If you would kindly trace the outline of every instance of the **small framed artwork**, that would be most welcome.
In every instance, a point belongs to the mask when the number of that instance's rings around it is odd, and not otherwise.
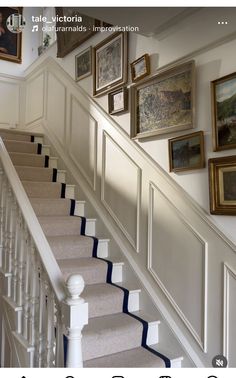
[[[209,159],[209,176],[210,198],[210,211],[212,214],[225,215],[236,215],[236,156],[228,156],[224,157]]]
[[[236,148],[236,72],[218,79],[211,82],[212,106],[213,137],[213,147],[215,151],[230,149]]]
[[[128,37],[127,33],[122,32],[118,32],[113,34],[109,37],[94,47],[94,70],[93,68],[94,76],[93,74],[94,80],[93,95],[96,96],[103,94],[107,92],[111,89],[124,84],[127,82],[127,55]]]
[[[204,149],[204,136],[203,131],[199,131],[194,133],[174,138],[168,140],[169,148],[169,166],[170,172],[177,172],[197,169],[204,168],[205,164]]]
[[[92,48],[90,45],[90,47],[84,50],[75,56],[75,80],[78,81],[83,79],[92,74]]]
[[[21,27],[24,28],[24,22],[22,14],[22,7],[0,7],[0,59],[1,59],[16,63],[21,63],[22,59],[21,60],[22,36]]]
[[[136,139],[147,138],[164,134],[190,129],[194,127],[195,103],[195,66],[194,61],[190,61],[167,70],[164,70],[154,76],[146,78],[131,87],[131,138]]]
[[[145,54],[130,64],[131,68],[131,72],[132,82],[135,82],[140,80],[146,76],[150,74],[150,58],[148,54]]]
[[[128,90],[126,87],[122,87],[122,88],[116,90],[112,92],[108,93],[108,106],[109,114],[113,115],[118,114],[119,114],[128,110]]]

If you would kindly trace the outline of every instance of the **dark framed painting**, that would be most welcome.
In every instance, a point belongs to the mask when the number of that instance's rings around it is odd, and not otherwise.
[[[11,23],[9,16],[14,15],[14,20],[19,22],[22,18],[22,7],[0,7],[0,59],[1,59],[17,63],[21,63],[22,61],[21,55],[22,47],[22,31],[18,28],[15,29],[14,27],[11,28],[7,26]]]
[[[210,198],[210,211],[212,214],[225,215],[236,215],[236,156],[228,156],[224,157],[209,159],[209,176]]]
[[[128,110],[128,90],[126,87],[122,87],[122,88],[116,90],[112,92],[108,93],[108,106],[109,114],[113,115],[117,114],[116,115],[126,111]]]
[[[170,172],[178,172],[197,169],[204,168],[205,164],[204,145],[204,135],[203,131],[197,132],[170,139],[168,140],[169,150],[169,168]]]
[[[136,139],[146,138],[179,131],[190,129],[194,127],[195,104],[195,64],[193,60],[184,64],[172,68],[168,70],[164,70],[153,76],[143,79],[142,82],[134,84],[131,88],[131,138]]]
[[[214,151],[230,149],[236,148],[236,72],[218,79],[211,82],[212,108],[213,137],[213,147]]]
[[[81,8],[75,7],[56,7],[56,14],[61,21],[57,22],[57,28],[61,27],[57,32],[57,57],[62,58],[64,57],[76,48],[81,45],[95,34],[97,33],[96,27],[102,26],[100,21],[85,15],[81,14]],[[73,21],[67,21],[69,20],[75,20]]]
[[[113,34],[109,37],[94,47],[94,62],[93,77],[94,75],[93,95],[96,96],[103,94],[109,91],[109,90],[118,86],[123,85],[127,82],[127,69],[128,63],[127,59],[128,47],[128,37],[127,33],[123,32],[118,32]]]
[[[136,82],[149,75],[150,73],[150,58],[148,54],[145,54],[130,64],[131,68],[131,74],[132,82]]]
[[[75,80],[78,81],[83,79],[87,77],[92,74],[92,48],[91,46],[81,52],[75,56]]]

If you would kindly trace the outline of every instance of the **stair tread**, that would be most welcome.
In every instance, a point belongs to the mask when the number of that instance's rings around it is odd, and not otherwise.
[[[111,284],[105,283],[98,283],[91,285],[86,285],[81,296],[89,305],[89,318],[94,317],[102,316],[110,314],[118,313],[122,312],[123,304],[124,292],[120,289]]]
[[[76,273],[81,274],[84,280],[86,285],[89,284],[105,283],[107,275],[107,263],[102,260],[90,257],[83,257],[81,258],[75,258],[61,259],[57,260],[59,266],[62,272],[63,276],[65,280],[72,274]]]
[[[94,358],[135,348],[141,346],[141,342],[143,329],[142,323],[125,313],[120,313],[116,314],[108,315],[90,319],[89,324],[85,326],[83,330],[82,347],[84,360],[88,360]]]
[[[91,257],[92,255],[94,242],[92,238],[87,236],[81,235],[58,235],[56,236],[50,236],[47,238],[50,245],[57,259],[62,259],[66,257],[74,258],[85,257]]]
[[[60,198],[62,194],[62,184],[58,182],[40,181],[32,181],[22,180],[22,183],[29,197],[33,197],[56,198]]]
[[[77,217],[68,215],[56,216],[51,215],[49,216],[39,216],[38,219],[44,231],[46,236],[72,235],[77,235],[81,234],[81,227],[82,221],[81,217]]]
[[[127,351],[124,351],[106,356],[94,359],[89,360],[84,362],[84,367],[109,368],[143,368],[152,368],[150,367],[164,368],[165,364],[163,360],[159,357],[152,353],[151,353],[142,347],[138,347]]]

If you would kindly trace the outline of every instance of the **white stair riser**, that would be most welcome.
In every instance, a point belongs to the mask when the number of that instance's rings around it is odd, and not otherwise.
[[[102,258],[106,258],[108,257],[109,247],[109,239],[100,239],[102,240],[98,240],[97,255],[97,257]]]
[[[128,310],[130,312],[139,311],[140,309],[140,291],[142,290],[130,290],[129,293]]]
[[[64,183],[66,182],[66,171],[62,170],[57,170],[57,182]]]
[[[149,322],[148,325],[147,341],[147,345],[153,345],[158,343],[159,341],[159,327],[160,323],[159,321],[155,321],[153,322]]]
[[[181,358],[173,360],[171,360],[171,368],[181,368],[182,366],[182,362],[183,358],[181,356]]]
[[[113,263],[112,275],[111,280],[114,283],[119,283],[123,281],[123,269],[124,263]]]
[[[43,144],[43,137],[38,136],[34,136],[34,141],[35,143],[39,143]]]
[[[50,146],[46,145],[42,145],[42,150],[41,154],[43,155],[47,155],[50,156]]]
[[[140,305],[139,297],[139,293],[135,291],[133,292],[134,291],[129,291],[128,308],[129,312],[138,311],[140,310],[139,303]]]
[[[58,162],[58,158],[53,157],[49,157],[49,168],[57,168]]]
[[[75,185],[70,185],[66,184],[65,197],[66,198],[71,199],[75,199]]]
[[[74,213],[74,215],[79,216],[85,216],[85,201],[76,201]]]
[[[85,235],[90,236],[95,236],[96,234],[96,219],[86,219]]]

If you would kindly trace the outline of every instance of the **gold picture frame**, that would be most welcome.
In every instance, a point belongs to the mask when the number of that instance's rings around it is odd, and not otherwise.
[[[9,31],[6,24],[7,23],[7,19],[11,14],[18,15],[22,15],[22,7],[0,7],[1,18],[0,27],[3,29],[1,33],[0,54],[0,59],[5,60],[16,63],[22,63],[22,32],[16,33]]]
[[[150,74],[150,58],[148,54],[144,54],[144,55],[134,61],[130,64],[131,70],[131,74],[132,82],[136,82],[142,79]]]
[[[125,32],[116,32],[110,36],[94,47],[93,52],[93,60],[94,64],[93,69],[93,95],[98,96],[107,93],[111,89],[126,84],[127,80],[128,62],[128,34]]]
[[[228,156],[224,157],[209,159],[208,165],[209,167],[209,179],[210,201],[210,210],[211,214],[226,215],[236,215],[236,156]]]
[[[204,141],[204,134],[202,130],[197,132],[181,136],[174,138],[168,140],[169,154],[169,172],[178,172],[190,170],[200,169],[205,167]]]
[[[194,127],[195,119],[195,61],[191,61],[166,70],[161,71],[155,75],[144,79],[139,83],[134,84],[131,88],[131,138],[138,139],[147,138],[164,134],[190,129]]]
[[[219,79],[217,79],[211,82],[212,115],[213,143],[213,147],[214,151],[218,151],[236,148],[236,71]]]

